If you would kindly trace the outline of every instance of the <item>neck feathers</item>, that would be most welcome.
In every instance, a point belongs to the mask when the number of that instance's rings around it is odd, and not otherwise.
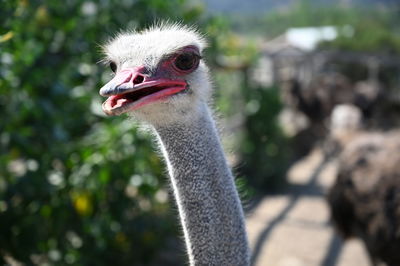
[[[166,159],[173,189],[179,211],[191,265],[248,265],[248,249],[243,212],[231,172],[227,165],[214,122],[207,106],[204,104],[199,113],[189,122],[156,128],[162,150]]]

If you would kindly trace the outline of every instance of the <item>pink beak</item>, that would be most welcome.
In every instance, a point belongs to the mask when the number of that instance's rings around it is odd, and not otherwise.
[[[100,89],[100,96],[109,96],[124,93],[134,88],[135,86],[145,82],[148,80],[148,76],[142,74],[144,67],[137,68],[132,68],[124,69],[116,73],[115,77]]]
[[[118,72],[113,79],[103,86],[100,90],[100,95],[108,98],[103,104],[103,111],[109,115],[118,115],[125,112],[139,108],[144,105],[164,99],[183,91],[189,87],[185,80],[179,79],[174,80],[161,78],[150,77],[142,73],[144,68],[128,68]]]

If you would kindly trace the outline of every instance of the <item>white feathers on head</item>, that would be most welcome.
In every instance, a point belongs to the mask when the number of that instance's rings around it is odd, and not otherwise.
[[[120,33],[103,47],[104,52],[108,60],[116,61],[123,64],[127,58],[132,59],[136,58],[138,62],[143,63],[154,64],[164,56],[175,52],[182,47],[183,47],[192,45],[198,47],[200,52],[207,47],[207,43],[203,35],[199,33],[196,28],[183,25],[179,23],[173,23],[161,22],[141,31],[129,31]]]

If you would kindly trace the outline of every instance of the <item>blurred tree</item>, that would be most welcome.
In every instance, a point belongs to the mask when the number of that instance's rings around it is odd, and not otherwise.
[[[322,43],[321,48],[331,48],[341,50],[353,51],[372,52],[382,54],[400,54],[400,33],[398,29],[398,26],[400,22],[399,10],[394,9],[374,10],[367,9],[363,10],[352,9],[348,9],[341,12],[336,12],[336,21],[331,24],[342,26],[339,30],[338,38],[330,42]],[[340,17],[350,18],[352,19],[345,19],[340,24]]]
[[[248,178],[250,184],[259,190],[273,191],[282,188],[286,183],[285,176],[289,161],[292,159],[292,152],[289,146],[289,140],[284,134],[280,127],[277,119],[282,107],[278,88],[274,87],[270,88],[258,87],[249,87],[244,94],[246,101],[244,108],[246,115],[244,131],[240,149],[241,155],[241,163],[239,168],[239,172]]]
[[[149,25],[155,20],[169,19],[190,22],[199,18],[202,8],[182,0],[165,1],[161,0],[49,1],[20,1],[2,1],[0,12],[0,110],[2,117],[0,124],[0,264],[13,259],[31,265],[148,265],[156,262],[168,239],[177,234],[176,222],[169,212],[167,201],[168,195],[159,159],[154,153],[148,138],[132,122],[119,118],[104,118],[100,108],[102,99],[98,95],[98,90],[111,74],[95,63],[100,60],[99,45],[120,30]]]
[[[212,26],[218,25],[218,34],[214,39],[217,53],[214,57],[214,64],[219,70],[216,74],[216,104],[219,110],[225,114],[225,120],[222,124],[226,127],[225,130],[231,134],[234,144],[227,145],[230,149],[234,150],[237,157],[234,163],[236,164],[235,171],[239,177],[239,181],[244,198],[255,191],[262,192],[276,190],[286,184],[285,175],[288,163],[292,156],[288,140],[284,135],[277,120],[278,115],[282,108],[278,88],[267,88],[256,86],[250,80],[251,67],[259,56],[258,49],[256,43],[242,36],[231,32],[225,20],[219,18]],[[213,32],[212,27],[208,32]]]

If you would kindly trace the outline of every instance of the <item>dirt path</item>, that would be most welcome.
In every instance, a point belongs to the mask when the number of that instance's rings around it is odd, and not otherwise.
[[[349,241],[344,244],[335,234],[329,222],[329,212],[324,197],[326,190],[334,181],[336,166],[334,161],[324,161],[321,151],[316,149],[308,156],[294,165],[289,171],[288,176],[290,187],[286,194],[276,195],[269,195],[263,198],[248,216],[246,221],[252,253],[252,266],[370,266],[362,243],[356,240]]]

